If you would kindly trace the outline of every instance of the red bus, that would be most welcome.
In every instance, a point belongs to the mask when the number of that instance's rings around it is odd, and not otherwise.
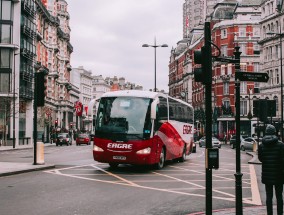
[[[183,162],[191,152],[195,152],[196,148],[193,138],[194,128],[194,114],[193,107],[185,102],[157,92],[139,91],[132,90],[128,91],[122,91],[108,92],[102,95],[99,102],[95,124],[95,130],[93,152],[94,161],[109,163],[110,167],[116,167],[120,164],[149,165],[155,165],[157,169],[163,168],[165,161],[168,160],[178,159]]]

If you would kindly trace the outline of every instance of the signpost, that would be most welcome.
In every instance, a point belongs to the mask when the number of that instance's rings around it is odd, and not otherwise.
[[[235,101],[236,117],[235,115],[236,127],[236,171],[235,175],[236,201],[236,214],[241,215],[243,214],[243,209],[242,211],[243,206],[242,201],[242,181],[241,164],[240,159],[241,161],[240,155],[241,157],[240,150],[240,81],[261,82],[267,82],[269,78],[269,77],[267,73],[247,72],[240,71],[240,58],[241,52],[239,51],[240,47],[235,47],[234,56],[235,54],[234,58],[214,57],[214,60],[222,62],[235,64],[235,92],[236,94]]]
[[[238,79],[240,81],[244,81],[261,82],[267,82],[269,79],[269,77],[267,73],[248,72],[235,72],[236,79]]]

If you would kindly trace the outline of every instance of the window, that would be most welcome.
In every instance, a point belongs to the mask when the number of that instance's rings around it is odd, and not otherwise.
[[[240,27],[239,30],[239,37],[245,37],[246,35],[246,28],[244,27]]]
[[[227,29],[222,29],[221,32],[221,39],[227,38]]]
[[[253,71],[255,72],[259,72],[259,62],[253,62]]]
[[[10,68],[11,58],[11,51],[8,49],[2,48],[4,49],[0,49],[0,69],[9,68]]]
[[[247,70],[247,64],[245,63],[240,63],[240,70],[246,72]]]
[[[2,1],[1,0],[0,4],[2,4],[0,10],[1,8],[0,15],[0,21],[1,19],[4,20],[11,20],[12,17],[11,16],[12,2],[10,1],[4,1],[6,0]]]
[[[247,115],[247,104],[248,102],[244,100],[245,101],[240,101],[240,115]]]
[[[241,43],[240,45],[239,43],[240,48],[240,52],[242,52],[242,55],[246,55],[246,44],[245,43]]]
[[[11,25],[5,24],[0,24],[0,43],[11,43]]]
[[[253,30],[253,36],[260,36],[260,31],[259,27],[254,27]]]
[[[230,103],[229,100],[227,100],[223,101],[223,103],[224,107],[229,108],[230,107]]]
[[[246,94],[247,92],[247,82],[240,82],[240,93]]]
[[[224,95],[229,95],[229,82],[224,82],[224,86],[223,91]]]
[[[275,70],[276,80],[276,84],[279,84],[280,83],[279,74],[279,70],[277,69]]]
[[[223,56],[227,56],[227,46],[221,46],[221,55]]]
[[[225,75],[225,65],[221,65],[221,75]]]
[[[232,64],[228,64],[227,67],[227,73],[228,75],[232,74]]]

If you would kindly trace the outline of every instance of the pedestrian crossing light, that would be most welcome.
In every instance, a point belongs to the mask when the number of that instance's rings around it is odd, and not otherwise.
[[[211,46],[204,46],[200,49],[202,50],[195,50],[194,53],[194,63],[198,65],[199,63],[200,65],[201,66],[194,68],[194,76],[195,82],[201,82],[204,84],[208,84],[212,82],[211,77],[212,77],[211,73],[212,73],[210,66],[209,67],[211,60],[210,52]]]

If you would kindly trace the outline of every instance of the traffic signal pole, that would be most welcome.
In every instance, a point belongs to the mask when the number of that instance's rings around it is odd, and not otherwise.
[[[240,139],[240,81],[238,77],[237,79],[237,73],[240,72],[240,58],[241,52],[239,51],[240,47],[237,46],[234,53],[236,62],[235,65],[235,94],[236,92],[235,99],[235,103],[236,113],[235,117],[236,127],[236,164],[235,183],[235,187],[236,203],[235,207],[237,215],[242,215],[243,211],[242,206],[243,208],[242,199],[242,178],[243,174],[241,172],[241,168]]]
[[[206,75],[209,75],[208,80],[205,84],[205,105],[206,127],[206,150],[207,154],[206,159],[207,159],[206,163],[208,163],[208,149],[212,148],[212,95],[211,97],[212,89],[212,60],[211,39],[211,35],[210,22],[205,22],[204,28],[205,44],[206,65],[205,66]],[[206,166],[206,215],[211,215],[212,213],[212,170],[207,164]]]

